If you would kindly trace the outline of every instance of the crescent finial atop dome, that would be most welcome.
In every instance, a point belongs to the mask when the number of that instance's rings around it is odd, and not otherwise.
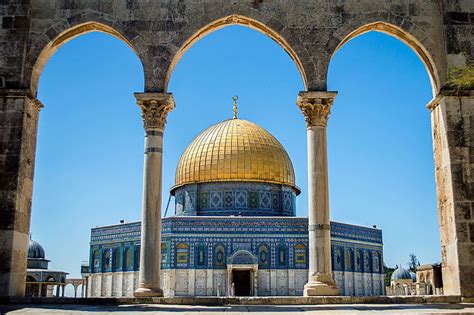
[[[237,119],[238,118],[237,115],[237,103],[238,97],[239,96],[235,95],[232,97],[233,103],[233,119]]]

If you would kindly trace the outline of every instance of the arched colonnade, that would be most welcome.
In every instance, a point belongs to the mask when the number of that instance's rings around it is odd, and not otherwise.
[[[339,6],[327,3],[326,11],[302,6],[289,10],[291,3],[271,4],[272,8],[256,3],[253,7],[238,2],[224,3],[217,10],[215,4],[204,5],[191,15],[191,8],[169,8],[159,12],[169,16],[157,22],[132,0],[125,8],[74,9],[61,12],[53,18],[46,16],[42,8],[32,8],[28,22],[28,38],[24,40],[24,57],[18,66],[21,70],[2,76],[4,83],[0,90],[1,108],[4,112],[0,125],[7,134],[18,134],[18,138],[4,139],[1,144],[10,144],[13,149],[8,152],[15,165],[0,164],[7,190],[0,197],[0,201],[10,213],[1,214],[10,224],[0,225],[0,237],[6,240],[1,250],[6,262],[0,272],[0,296],[20,296],[24,294],[26,264],[26,253],[29,225],[38,115],[42,104],[36,98],[38,82],[43,67],[60,46],[79,35],[94,31],[105,32],[127,43],[136,53],[143,65],[145,81],[144,92],[134,93],[142,116],[145,134],[144,190],[139,285],[136,296],[160,296],[161,194],[163,139],[167,116],[175,106],[173,95],[166,89],[174,67],[187,49],[208,33],[229,25],[240,24],[262,32],[277,42],[295,62],[305,86],[305,91],[295,91],[296,103],[306,122],[308,151],[309,280],[305,288],[305,295],[337,295],[338,291],[332,276],[330,244],[328,177],[326,145],[326,131],[331,108],[337,93],[326,89],[327,69],[332,55],[349,40],[365,32],[374,30],[384,32],[401,40],[413,49],[424,63],[431,79],[434,96],[428,107],[431,113],[441,239],[445,293],[466,296],[474,296],[474,285],[465,281],[474,271],[469,254],[474,252],[474,235],[466,238],[467,232],[460,227],[474,226],[472,215],[466,212],[472,201],[470,178],[466,178],[470,146],[457,138],[469,135],[471,125],[460,124],[464,116],[474,114],[466,105],[474,106],[472,94],[455,95],[445,87],[450,62],[464,67],[468,60],[463,52],[449,47],[446,38],[445,21],[441,9],[434,4],[422,7],[407,1],[406,6],[388,8],[369,1],[356,5]],[[12,264],[13,259],[24,259],[25,264]]]

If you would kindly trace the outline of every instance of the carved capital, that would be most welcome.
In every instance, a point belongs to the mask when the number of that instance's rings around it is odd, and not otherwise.
[[[17,89],[3,89],[5,90],[0,90],[0,98],[13,99],[21,99],[25,100],[25,109],[27,110],[31,110],[35,112],[38,112],[44,107],[42,103],[34,96],[32,96],[29,90]]]
[[[439,95],[435,97],[426,105],[426,107],[430,112],[434,110],[439,104],[443,97],[442,95]]]
[[[304,116],[306,121],[307,127],[319,126],[326,127],[330,112],[331,107],[338,92],[325,92],[300,92],[297,99],[297,104]]]
[[[166,124],[166,119],[168,114],[175,106],[173,97],[171,93],[134,93],[137,103],[141,110],[142,114],[141,114],[143,121],[145,130],[154,129],[159,129],[163,130]]]
[[[29,98],[30,104],[33,110],[37,112],[38,112],[45,106],[36,98]]]

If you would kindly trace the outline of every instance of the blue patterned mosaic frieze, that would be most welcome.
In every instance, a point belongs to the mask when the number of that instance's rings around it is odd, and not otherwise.
[[[172,217],[163,219],[162,249],[162,269],[225,269],[229,257],[238,251],[248,251],[256,257],[260,269],[308,269],[308,239],[306,218],[293,218],[271,217],[267,218],[229,217]],[[139,270],[140,242],[140,223],[132,223],[92,229],[90,256],[91,272],[106,272],[135,271]],[[337,237],[332,240],[331,256],[333,263],[333,270],[378,273],[383,273],[382,263],[383,257],[381,231],[379,230],[332,222],[330,226],[338,231]],[[365,236],[364,243],[353,239],[355,234],[367,230],[366,234],[357,235],[358,239]],[[133,239],[129,239],[132,231]]]
[[[175,195],[175,207],[176,215],[210,215],[223,216],[227,215],[262,216],[294,216],[296,204],[296,192],[290,186],[265,183],[235,182],[222,182],[220,183],[207,183],[186,185],[176,190]]]

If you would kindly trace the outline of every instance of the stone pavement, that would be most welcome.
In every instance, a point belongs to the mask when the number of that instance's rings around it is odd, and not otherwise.
[[[51,305],[14,305],[0,306],[0,314],[93,314],[95,315],[113,313],[114,314],[127,314],[133,312],[139,314],[210,314],[214,315],[223,314],[229,315],[247,313],[252,312],[260,315],[267,314],[324,314],[328,313],[335,314],[360,314],[364,313],[379,314],[474,314],[474,304],[469,304],[465,303],[463,304],[359,304],[335,305],[293,305],[289,306],[281,305],[239,305],[219,306],[173,305],[151,304],[127,305],[79,305],[75,304]]]

